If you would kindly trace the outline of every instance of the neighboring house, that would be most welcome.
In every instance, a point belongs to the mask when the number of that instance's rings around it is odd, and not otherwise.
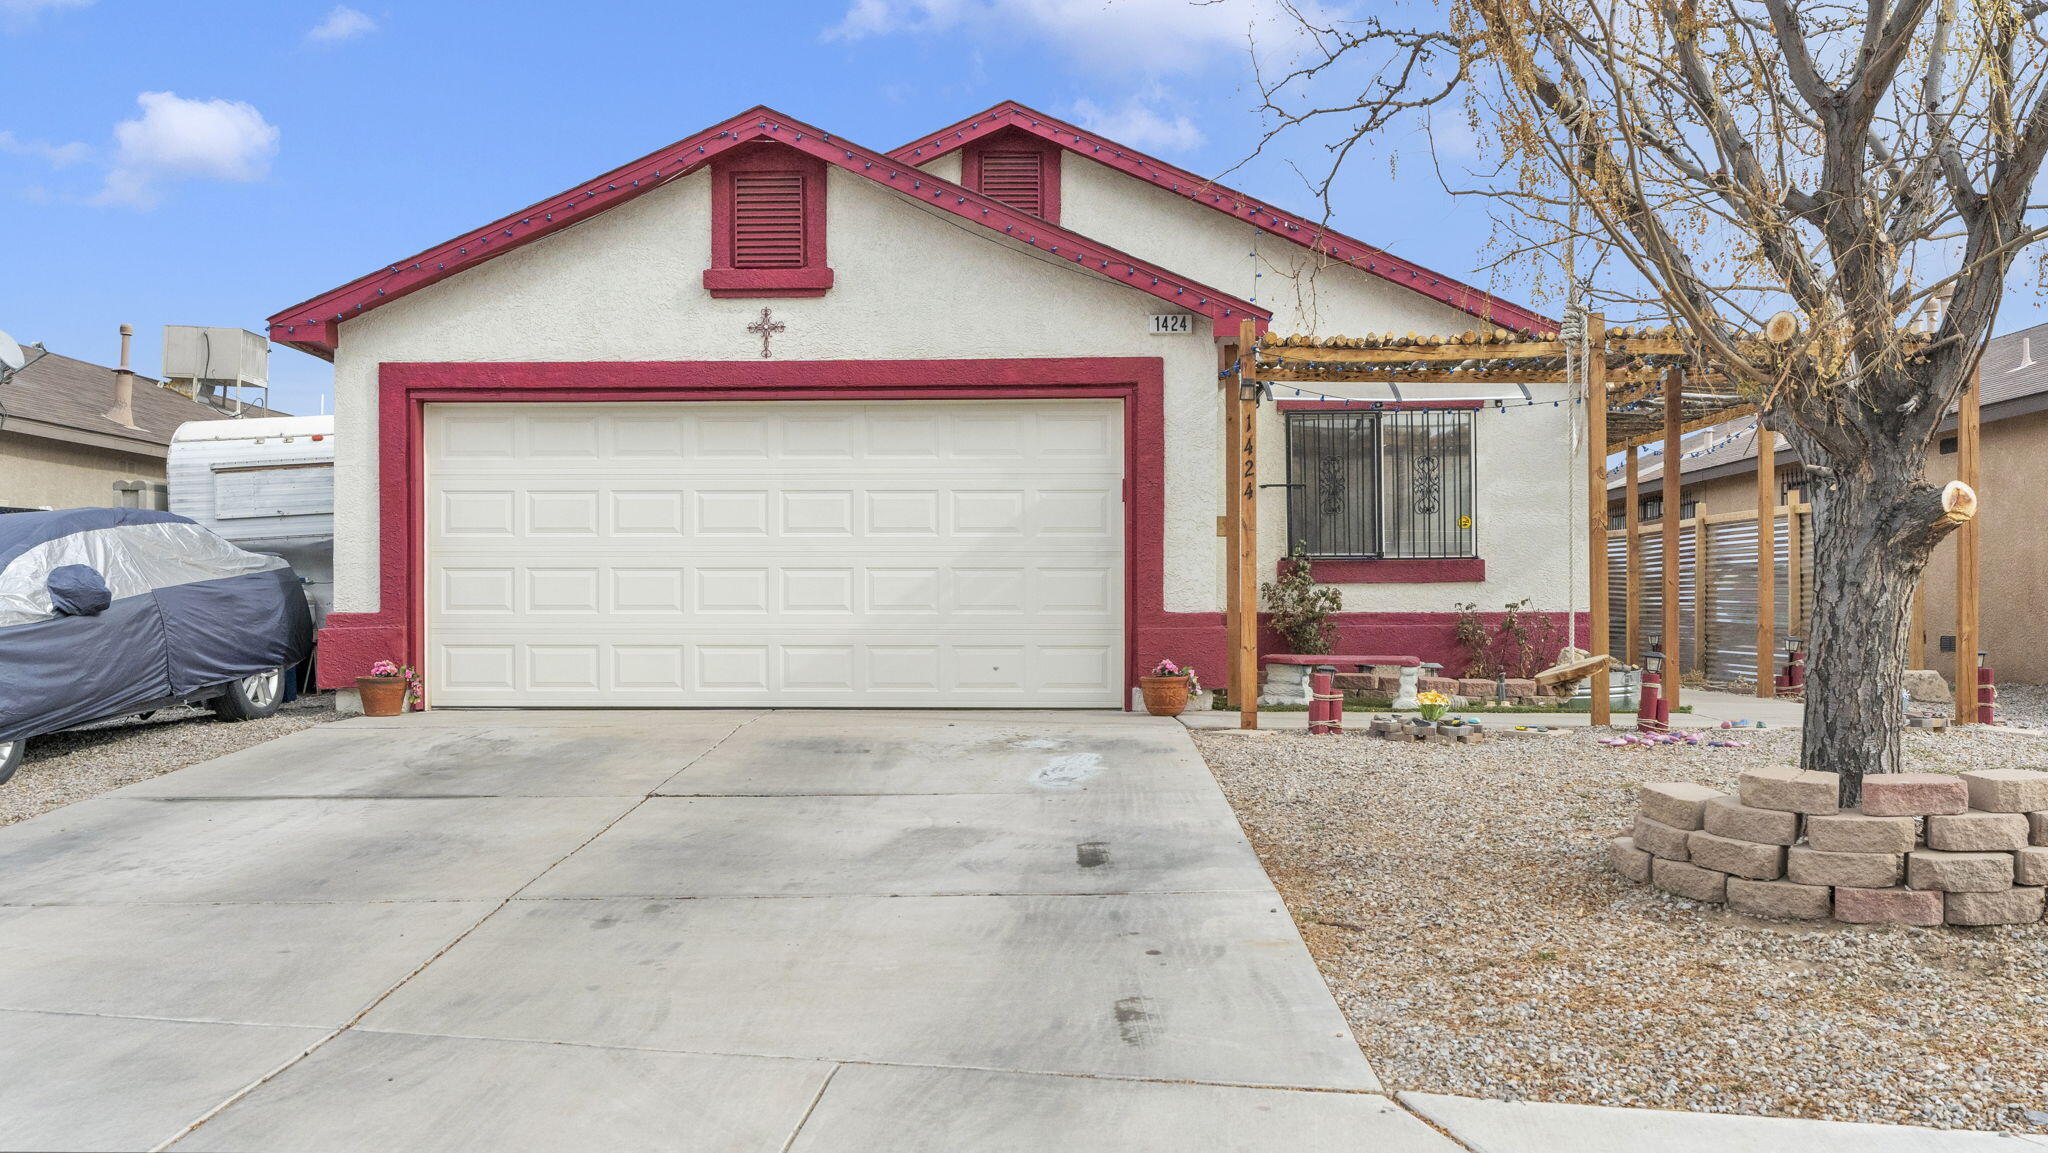
[[[1543,317],[1020,106],[1006,105],[885,155],[760,108],[273,316],[270,337],[336,363],[336,609],[322,633],[322,680],[339,688],[383,657],[420,664],[437,705],[1122,705],[1142,668],[1165,657],[1194,662],[1214,684],[1224,671],[1225,368],[1243,322],[1321,334],[1555,327]],[[1263,411],[1261,574],[1271,577],[1290,538],[1308,541],[1348,597],[1340,644],[1455,662],[1455,605],[1523,600],[1563,620],[1584,553],[1583,513],[1572,514],[1574,405],[1554,386],[1513,412],[1481,412],[1471,389],[1431,388],[1346,406],[1288,396]]]
[[[1993,338],[1981,363],[1980,639],[1987,661],[2001,681],[2048,682],[2048,586],[2039,577],[2048,567],[2048,543],[2039,530],[2048,490],[2048,324]],[[1739,521],[1754,533],[1757,446],[1754,417],[1745,417],[1691,435],[1683,442],[1681,518]],[[1952,540],[1938,547],[1923,578],[1916,645],[1924,665],[1952,678],[1954,666],[1955,548]],[[1809,482],[1796,453],[1782,436],[1774,435],[1775,490],[1780,507],[1802,508]],[[1942,485],[1956,476],[1955,418],[1951,413],[1928,458],[1927,479]],[[1661,457],[1647,457],[1639,467],[1639,516],[1649,522],[1662,515]],[[1781,513],[1778,597],[1780,634],[1797,628],[1799,618],[1784,604],[1790,544]],[[1619,465],[1610,470],[1610,528],[1620,529],[1624,472]],[[1810,573],[1810,532],[1803,532],[1803,573]],[[1645,548],[1646,571],[1656,565],[1654,532]],[[1745,577],[1753,594],[1755,576],[1752,546]],[[1623,587],[1619,568],[1612,584]]]
[[[161,387],[155,380],[123,371],[49,352],[0,385],[0,508],[126,507],[167,508],[165,478],[169,444],[177,427],[188,421],[222,419],[223,412]]]

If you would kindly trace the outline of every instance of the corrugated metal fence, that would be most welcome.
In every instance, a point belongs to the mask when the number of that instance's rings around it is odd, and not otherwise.
[[[1683,672],[1703,675],[1710,680],[1754,680],[1756,673],[1757,526],[1753,514],[1722,514],[1679,521],[1679,636],[1676,651],[1664,648]],[[1809,505],[1780,508],[1775,519],[1774,592],[1775,650],[1781,663],[1791,638],[1799,635],[1812,607],[1812,538]],[[1638,526],[1639,552],[1643,566],[1637,635],[1643,652],[1663,644],[1662,563],[1661,524],[1650,522]],[[1628,567],[1623,531],[1610,530],[1607,543],[1610,568],[1610,652],[1626,654]],[[1787,564],[1796,533],[1801,561],[1796,575]],[[1796,594],[1799,612],[1790,611]]]

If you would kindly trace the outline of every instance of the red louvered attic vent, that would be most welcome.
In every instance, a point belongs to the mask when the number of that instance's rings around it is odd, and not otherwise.
[[[763,298],[819,296],[831,288],[835,276],[827,263],[826,176],[824,162],[777,143],[745,146],[713,162],[711,266],[704,271],[704,285],[715,298]]]
[[[739,173],[734,176],[734,210],[733,267],[741,269],[780,269],[801,267],[805,264],[804,209],[805,177],[798,173]]]
[[[987,150],[981,153],[979,159],[979,191],[997,201],[1039,217],[1045,217],[1045,153],[1036,151]]]

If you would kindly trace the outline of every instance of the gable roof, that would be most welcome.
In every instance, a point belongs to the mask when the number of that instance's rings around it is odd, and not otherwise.
[[[82,435],[101,445],[130,442],[134,453],[163,457],[176,429],[186,422],[227,420],[231,414],[163,387],[147,376],[135,375],[132,408],[136,429],[119,424],[105,416],[115,401],[115,369],[55,353],[45,353],[16,374],[0,391],[0,430],[28,435],[48,435],[62,429]],[[283,415],[251,404],[243,410],[254,416]]]
[[[1006,128],[1026,131],[1084,157],[1130,174],[1157,187],[1261,228],[1267,232],[1406,288],[1497,326],[1520,331],[1549,331],[1559,327],[1554,320],[1322,225],[1284,211],[1228,187],[1010,100],[896,149],[888,155],[900,163],[922,164]]]
[[[522,245],[544,237],[697,171],[723,152],[749,144],[768,140],[798,150],[843,170],[1067,260],[1090,273],[1133,286],[1182,309],[1208,315],[1223,331],[1248,318],[1265,327],[1270,311],[1080,235],[761,106],[757,107],[507,216],[286,309],[270,317],[270,339],[330,360],[337,345],[340,323]]]

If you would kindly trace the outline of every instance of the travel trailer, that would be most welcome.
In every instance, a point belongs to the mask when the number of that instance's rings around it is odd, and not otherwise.
[[[324,416],[250,418],[185,423],[176,430],[169,449],[168,476],[170,511],[189,518],[246,550],[279,555],[305,580],[316,625],[323,621],[333,601],[333,507],[334,417]]]

